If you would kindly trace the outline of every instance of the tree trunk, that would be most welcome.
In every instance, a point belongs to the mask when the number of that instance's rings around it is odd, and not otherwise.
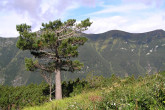
[[[56,100],[62,99],[62,93],[61,82],[61,78],[60,69],[56,69],[55,72],[56,76],[55,74],[56,87],[55,96]]]
[[[49,85],[50,91],[50,96],[49,100],[52,101],[51,98],[51,93],[52,95],[51,91],[52,87],[51,89],[52,84],[52,80],[51,75],[50,73],[50,81]]]

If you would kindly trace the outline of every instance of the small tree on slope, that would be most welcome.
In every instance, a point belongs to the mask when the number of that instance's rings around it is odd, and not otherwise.
[[[77,32],[78,33],[79,33],[88,29],[88,27],[92,24],[89,19],[86,19],[77,24],[75,19],[70,19],[65,22],[61,22],[61,20],[56,20],[52,22],[51,21],[47,24],[48,23],[42,23],[42,28],[37,32],[32,32],[31,30],[31,26],[25,24],[17,25],[16,28],[19,33],[19,38],[17,42],[17,47],[22,50],[30,50],[31,54],[36,58],[25,58],[25,63],[27,70],[32,71],[36,70],[37,69],[41,71],[42,74],[42,72],[49,73],[55,73],[55,82],[56,86],[55,97],[57,99],[62,99],[61,77],[61,72],[62,70],[66,71],[70,71],[72,72],[76,70],[80,70],[83,66],[84,65],[77,60],[72,61],[70,58],[79,56],[78,55],[78,50],[77,50],[79,46],[84,44],[87,40],[87,38],[78,36]]]

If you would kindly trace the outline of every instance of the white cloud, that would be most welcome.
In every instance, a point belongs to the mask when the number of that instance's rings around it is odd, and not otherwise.
[[[26,23],[31,25],[32,23],[29,19],[28,17],[24,16],[19,16],[15,13],[12,13],[11,11],[10,16],[9,15],[1,16],[0,19],[1,22],[0,23],[1,24],[0,29],[0,36],[3,37],[14,37],[18,36],[18,32],[16,30],[16,25],[23,23]]]
[[[158,29],[165,29],[165,20],[163,16],[165,16],[165,14],[162,12],[161,12],[156,14],[154,13],[149,13],[151,14],[145,17],[146,18],[142,17],[128,16],[127,15],[119,16],[103,17],[105,18],[101,17],[94,18],[92,19],[93,23],[92,25],[86,33],[93,33],[97,34],[98,33],[102,33],[111,30],[121,30],[134,33],[138,33],[145,32]]]
[[[23,14],[28,13],[31,17],[35,18],[39,18],[40,8],[41,0],[4,0],[0,1],[2,2],[1,6],[2,4],[1,9],[2,9],[8,12],[9,11],[11,10],[14,11],[19,14]]]
[[[121,5],[117,6],[111,5],[103,5],[104,9],[93,13],[87,14],[91,16],[93,15],[97,15],[111,13],[127,13],[135,11],[144,10],[148,8],[148,7],[142,4],[127,4],[125,5]]]
[[[156,5],[157,7],[162,5],[163,4],[163,0],[122,0],[123,2],[128,3],[136,3],[134,4],[138,3],[142,3],[146,5]]]
[[[156,29],[165,29],[165,15],[162,9],[159,9],[159,7],[163,1],[164,0],[122,0],[122,2],[116,5],[110,4],[105,5],[106,2],[101,0],[0,0],[0,36],[5,37],[15,37],[19,35],[16,31],[16,26],[17,24],[26,23],[32,25],[33,31],[37,31],[40,27],[41,26],[41,22],[47,22],[51,20],[61,19],[63,19],[61,20],[68,19],[70,14],[75,14],[71,12],[82,6],[86,7],[95,8],[99,7],[100,9],[102,8],[104,9],[88,14],[84,15],[85,18],[85,16],[90,17],[93,22],[92,26],[91,26],[87,32],[90,33],[100,33],[115,29],[122,30],[130,32],[144,32]],[[157,8],[154,8],[156,4]],[[97,3],[102,3],[100,4]]]
[[[165,29],[165,19],[164,21],[163,16],[165,15],[162,11],[162,13],[157,13],[155,16],[155,13],[152,14],[144,19],[143,18],[141,19],[135,19],[136,22],[131,21],[133,22],[132,23],[127,25],[128,26],[125,26],[121,29],[131,32],[145,32],[158,29]]]
[[[131,4],[125,4],[127,3],[116,5],[106,5],[104,4],[102,5],[103,9],[93,13],[88,14],[88,16],[91,16],[93,23],[92,25],[87,32],[88,33],[102,33],[111,30],[121,30],[129,32],[138,33],[145,32],[158,29],[165,29],[165,15],[163,10],[158,8],[154,8],[154,6],[152,5],[145,5],[147,4],[143,3],[142,4],[143,0],[140,1],[142,2],[136,2],[136,3],[131,2]],[[155,0],[151,0],[150,2],[156,2]],[[126,3],[126,1],[128,2],[130,0],[124,0]],[[137,1],[135,0],[134,0],[134,2]]]
[[[15,27],[16,27],[16,24],[26,23],[32,25],[32,27],[34,30],[35,31],[39,29],[42,22],[48,22],[51,20],[62,19],[66,19],[69,15],[69,11],[77,8],[81,6],[81,5],[86,6],[93,7],[95,4],[95,0],[0,0],[0,36],[5,37],[14,37],[18,36],[18,32],[17,34]]]
[[[105,32],[111,30],[119,29],[121,25],[123,25],[128,22],[127,19],[126,19],[121,16],[114,16],[112,17],[98,18],[91,19],[91,20],[93,23],[91,26],[88,31],[85,32],[90,33],[96,33],[94,34],[99,33]]]

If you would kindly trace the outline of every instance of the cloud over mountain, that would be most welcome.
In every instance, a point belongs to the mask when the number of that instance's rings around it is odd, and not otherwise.
[[[144,32],[153,30],[158,29],[165,29],[165,16],[164,12],[165,8],[165,0],[0,0],[0,36],[7,37],[14,37],[18,36],[15,26],[22,23],[26,23],[32,26],[32,30],[35,31],[39,30],[42,22],[48,22],[53,20],[60,19],[63,21],[73,18],[79,21],[86,18],[89,18],[94,22],[88,32],[91,33],[101,33],[113,29],[118,29],[131,32]]]

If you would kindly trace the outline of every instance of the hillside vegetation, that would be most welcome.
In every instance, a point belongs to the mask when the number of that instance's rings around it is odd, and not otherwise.
[[[144,77],[139,77],[135,80],[134,76],[122,78],[113,75],[109,78],[105,78],[101,76],[93,76],[92,74],[88,75],[85,79],[66,82],[63,82],[62,86],[63,90],[63,100],[55,100],[51,102],[48,101],[49,93],[49,88],[47,84],[43,83],[39,85],[33,84],[26,86],[15,87],[9,86],[0,86],[0,106],[2,110],[9,109],[13,109],[36,110],[91,110],[129,110],[165,110],[165,72],[161,72],[153,75],[147,75]],[[52,97],[54,97],[54,93],[52,93]]]
[[[144,76],[146,74],[151,74],[156,73],[160,71],[164,71],[165,62],[165,31],[161,30],[156,30],[151,32],[135,34],[133,33],[129,33],[121,31],[114,30],[99,34],[82,34],[88,38],[88,40],[84,46],[80,47],[78,59],[79,60],[84,63],[84,68],[80,71],[74,73],[64,72],[62,74],[62,81],[67,80],[74,79],[78,77],[81,78],[85,78],[88,73],[93,72],[97,75],[102,75],[105,77],[110,77],[113,73],[121,77],[134,75],[136,78],[140,75]],[[26,85],[32,83],[39,83],[43,80],[38,72],[26,72],[24,64],[24,57],[32,57],[27,50],[22,52],[17,49],[16,44],[17,38],[11,38],[13,39],[5,38],[0,38],[0,83],[4,85],[14,85],[12,86]]]
[[[88,79],[88,86],[84,88],[82,89],[84,90],[79,90],[78,95],[73,96],[68,98],[65,98],[62,100],[55,101],[47,103],[41,106],[30,107],[23,109],[26,110],[75,110],[114,110],[164,110],[165,108],[165,72],[163,72],[153,75],[148,75],[144,77],[145,78],[140,77],[136,80],[133,76],[122,79],[113,75],[112,76],[112,77],[107,79],[102,77],[97,77],[91,78],[90,82]]]

